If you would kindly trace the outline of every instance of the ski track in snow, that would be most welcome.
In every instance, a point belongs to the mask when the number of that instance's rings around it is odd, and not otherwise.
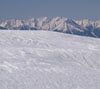
[[[85,37],[83,37],[72,35],[60,33],[43,31],[20,31],[16,30],[18,31],[0,31],[0,82],[0,89],[100,89],[100,39]]]

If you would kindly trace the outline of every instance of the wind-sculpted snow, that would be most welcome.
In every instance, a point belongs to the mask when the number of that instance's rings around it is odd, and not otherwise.
[[[54,32],[38,31],[20,31],[16,30],[18,31],[0,31],[0,82],[0,89],[100,89],[100,39],[85,37],[83,37]]]

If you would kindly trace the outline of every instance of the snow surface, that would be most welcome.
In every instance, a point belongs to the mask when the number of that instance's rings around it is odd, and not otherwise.
[[[47,31],[17,31],[19,30],[13,31],[9,30],[7,31],[0,31],[0,82],[0,89],[100,89],[100,39],[85,37],[83,37],[72,35]]]

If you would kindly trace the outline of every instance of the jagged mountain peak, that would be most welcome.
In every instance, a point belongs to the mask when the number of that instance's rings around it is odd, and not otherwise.
[[[0,26],[8,29],[12,29],[16,30],[14,29],[18,30],[16,29],[21,30],[49,30],[61,32],[73,34],[84,36],[99,37],[100,37],[100,23],[99,19],[98,21],[91,21],[87,19],[82,20],[78,20],[70,19],[65,17],[61,17],[57,16],[58,17],[51,18],[47,17],[33,18],[26,20],[21,20],[15,19],[7,20],[1,23]]]

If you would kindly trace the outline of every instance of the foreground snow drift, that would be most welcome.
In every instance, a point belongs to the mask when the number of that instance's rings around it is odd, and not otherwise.
[[[85,37],[76,36],[60,33],[53,32],[37,31],[0,31],[0,82],[0,89],[100,89],[100,39],[97,39]]]

